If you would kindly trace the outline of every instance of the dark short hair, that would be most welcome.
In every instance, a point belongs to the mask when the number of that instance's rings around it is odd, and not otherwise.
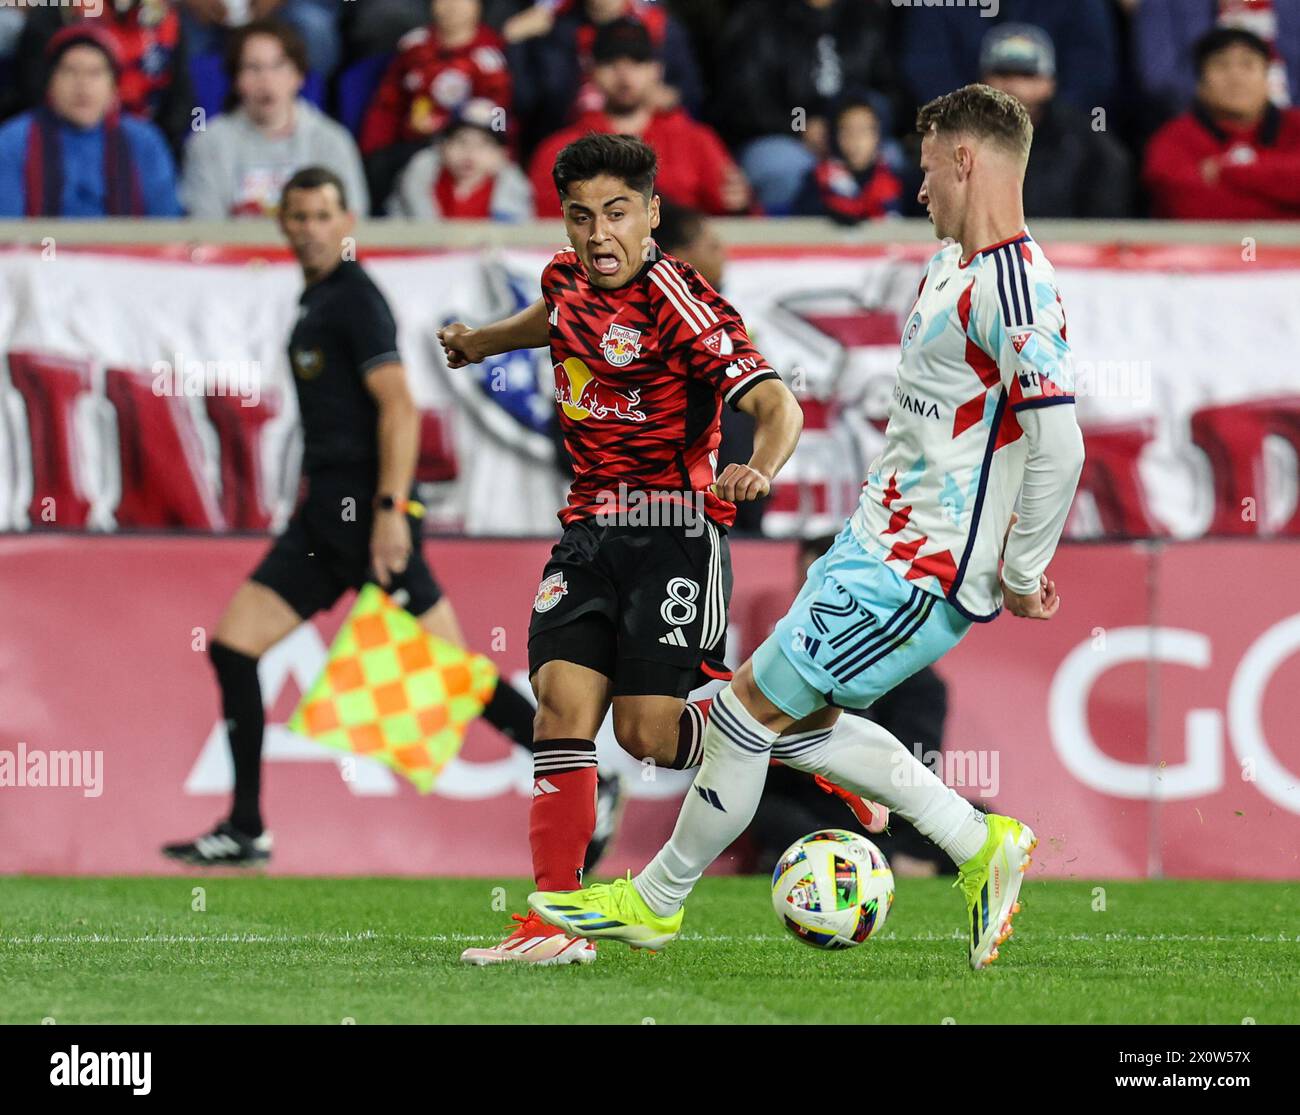
[[[1193,46],[1193,55],[1196,75],[1198,80],[1203,76],[1204,68],[1211,57],[1233,46],[1243,46],[1258,53],[1264,61],[1268,62],[1271,56],[1269,48],[1265,41],[1257,35],[1245,29],[1230,27],[1215,27],[1197,40]]]
[[[1032,141],[1033,127],[1024,105],[1012,95],[983,84],[976,83],[967,85],[930,101],[919,109],[917,116],[917,131],[923,134],[934,133],[964,134],[993,140],[1003,147],[1027,159]]]
[[[631,135],[589,133],[564,147],[557,155],[552,174],[559,195],[563,198],[573,183],[589,180],[603,174],[621,179],[648,200],[652,197],[657,169],[657,160],[654,150],[641,140]]]
[[[697,210],[661,199],[659,212],[660,222],[654,232],[654,238],[662,250],[674,254],[695,242],[700,235],[704,225],[704,216]]]
[[[340,176],[333,171],[323,166],[307,166],[296,171],[284,185],[281,192],[281,204],[291,191],[299,189],[311,190],[331,185],[336,189],[343,209],[348,210],[348,200],[345,186]]]
[[[292,27],[273,18],[265,18],[252,21],[232,30],[226,47],[225,66],[227,77],[232,87],[231,96],[235,96],[233,87],[237,78],[245,45],[252,38],[260,35],[276,39],[289,59],[304,78],[308,71],[307,51],[303,39]]]

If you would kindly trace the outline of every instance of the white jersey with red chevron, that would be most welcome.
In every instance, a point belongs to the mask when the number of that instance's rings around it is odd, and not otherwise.
[[[866,550],[924,590],[944,598],[968,619],[992,620],[1002,605],[997,562],[1023,477],[1026,449],[1016,412],[1032,407],[1073,403],[1073,377],[1063,311],[1052,268],[1040,246],[1025,233],[978,251],[964,264],[961,244],[948,245],[931,258],[905,329],[884,449],[871,465],[851,526]]]

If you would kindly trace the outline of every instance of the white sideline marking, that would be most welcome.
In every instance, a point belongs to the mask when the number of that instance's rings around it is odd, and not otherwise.
[[[355,933],[331,934],[246,934],[121,936],[108,934],[0,936],[0,946],[26,946],[46,944],[343,944],[383,940],[436,943],[495,943],[496,937],[470,934],[445,934],[423,935],[362,931]],[[1132,934],[1120,931],[1102,934],[1070,933],[1030,929],[1036,939],[1120,943],[1175,942],[1300,943],[1300,936],[1247,934],[1229,935]],[[694,933],[682,935],[678,940],[685,942],[741,943],[787,940],[788,934],[765,934],[735,935]],[[927,932],[902,937],[888,932],[872,940],[884,941],[927,942],[966,940],[967,934],[959,929],[947,934]]]

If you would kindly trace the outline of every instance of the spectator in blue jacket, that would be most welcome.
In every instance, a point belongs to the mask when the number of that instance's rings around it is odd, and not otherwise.
[[[1085,111],[1113,105],[1119,79],[1119,35],[1113,12],[1107,0],[990,0],[986,5],[957,7],[921,6],[919,2],[902,6],[902,71],[910,92],[920,104],[979,79],[980,48],[987,31],[1001,23],[1028,23],[1042,28],[1057,45],[1057,95],[1063,101]]]
[[[121,66],[113,37],[94,23],[77,23],[54,35],[46,49],[50,65],[45,104],[0,126],[0,218],[31,217],[180,216],[174,165],[166,139],[154,124],[118,113],[116,85]]]
[[[1221,0],[1141,0],[1132,16],[1134,63],[1148,109],[1147,127],[1155,126],[1188,109],[1195,97],[1198,81],[1194,47],[1198,41],[1217,24],[1241,27],[1258,35],[1274,49],[1270,77],[1274,102],[1283,103],[1278,93],[1287,92],[1292,105],[1300,104],[1300,0],[1274,0],[1251,13],[1239,12],[1235,20]]]

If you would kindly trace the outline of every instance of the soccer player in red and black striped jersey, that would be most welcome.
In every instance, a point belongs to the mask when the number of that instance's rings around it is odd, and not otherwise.
[[[654,151],[632,136],[590,134],[561,150],[552,170],[571,247],[557,253],[542,273],[542,299],[513,317],[478,329],[453,323],[438,334],[452,368],[518,348],[550,347],[560,424],[575,473],[567,506],[559,513],[564,530],[543,572],[529,626],[529,669],[539,706],[534,728],[535,777],[530,822],[534,872],[543,891],[579,888],[584,854],[594,824],[596,768],[594,737],[612,703],[616,738],[629,755],[677,769],[698,765],[705,708],[685,703],[689,692],[712,677],[729,678],[723,660],[731,579],[726,533],[735,516],[735,501],[761,498],[794,449],[802,424],[802,409],[750,340],[739,314],[690,265],[662,253],[652,239],[659,215]],[[532,913],[494,949],[467,949],[462,959],[479,964],[513,960],[553,964],[592,961],[594,945],[562,934]],[[753,457],[715,472],[723,404],[751,413],[756,422]]]

